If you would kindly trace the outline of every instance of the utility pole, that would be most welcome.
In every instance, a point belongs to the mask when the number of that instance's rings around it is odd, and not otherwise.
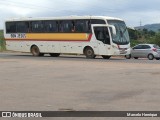
[[[142,21],[140,19],[140,28],[142,25]]]
[[[138,39],[142,39],[143,34],[142,29],[142,21],[140,19],[140,30],[139,28],[140,32],[139,30],[140,34],[140,35]]]

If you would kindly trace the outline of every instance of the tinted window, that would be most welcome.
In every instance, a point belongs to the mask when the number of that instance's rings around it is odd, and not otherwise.
[[[17,33],[25,33],[29,32],[29,22],[18,22],[16,23],[17,29]]]
[[[152,48],[148,45],[142,45],[142,49],[149,49]]]
[[[44,21],[34,21],[26,22],[28,21],[11,22],[6,22],[6,32],[9,33],[29,33],[27,32],[35,33],[48,32],[46,33],[57,32],[66,32],[71,33],[69,32],[86,33],[90,33],[91,31],[91,24],[105,24],[105,20],[93,19],[91,20],[87,19],[85,20],[66,20],[62,21],[62,20],[58,22],[59,21],[50,21],[52,20]]]
[[[142,45],[139,45],[133,48],[134,49],[142,49]]]
[[[16,22],[6,22],[6,33],[16,33]]]
[[[105,24],[107,23],[103,20],[96,19],[92,19],[91,22],[91,24]]]
[[[48,33],[53,32],[58,32],[58,22],[56,21],[44,21],[44,26],[45,32],[50,32]]]
[[[75,23],[75,31],[78,32],[84,32],[82,33],[90,32],[90,20],[76,20]]]
[[[110,39],[108,29],[107,27],[94,27],[95,37],[96,35],[97,40],[101,41],[105,44],[110,44]]]
[[[31,24],[31,32],[37,33],[45,31],[44,30],[44,26],[42,21],[32,21]]]
[[[74,27],[73,23],[74,25],[73,21],[67,20],[65,21],[60,21],[60,32],[72,32],[72,30],[74,29],[73,25]]]

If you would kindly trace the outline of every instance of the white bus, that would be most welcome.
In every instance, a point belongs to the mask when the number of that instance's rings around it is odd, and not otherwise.
[[[31,52],[35,56],[42,56],[45,54],[49,54],[54,57],[58,57],[61,54],[84,54],[88,58],[94,58],[98,55],[103,57],[105,59],[109,59],[111,56],[124,55],[130,54],[130,42],[128,32],[125,23],[122,19],[110,17],[102,16],[71,16],[67,17],[62,17],[40,18],[28,18],[10,19],[5,21],[4,35],[6,42],[6,46],[7,50],[17,51],[24,52]]]

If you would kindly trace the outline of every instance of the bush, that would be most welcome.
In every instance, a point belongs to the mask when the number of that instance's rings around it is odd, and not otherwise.
[[[0,51],[6,50],[5,49],[5,41],[3,36],[3,32],[4,31],[0,30]]]
[[[0,51],[2,51],[6,49],[5,46],[5,41],[4,40],[0,40]]]
[[[143,42],[136,40],[131,40],[130,43],[131,43],[131,47],[132,47],[139,44],[143,43]]]
[[[144,30],[137,30],[133,31],[129,30],[131,42],[131,47],[132,47],[138,44],[145,43],[152,44],[156,44],[160,46],[160,32],[156,33],[156,32],[150,30],[150,31],[146,29],[142,29]]]
[[[156,34],[153,42],[158,45],[160,46],[160,32]]]

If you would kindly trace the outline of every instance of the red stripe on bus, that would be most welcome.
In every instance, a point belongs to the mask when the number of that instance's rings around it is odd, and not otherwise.
[[[92,34],[89,34],[88,42],[89,41],[90,41],[92,37]]]

